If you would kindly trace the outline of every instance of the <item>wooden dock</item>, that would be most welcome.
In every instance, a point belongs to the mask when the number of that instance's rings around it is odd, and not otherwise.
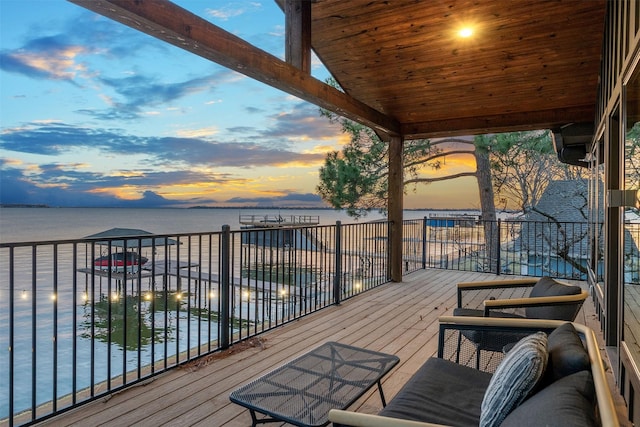
[[[257,214],[241,214],[239,217],[239,223],[242,225],[260,228],[278,227],[315,226],[319,224],[320,220],[319,216],[303,215],[292,215],[266,214],[255,215]]]
[[[456,304],[456,283],[463,281],[475,281],[514,278],[507,276],[431,269],[421,270],[404,277],[404,282],[387,284],[345,301],[341,305],[330,307],[218,353],[156,377],[148,382],[86,405],[40,424],[44,426],[129,426],[146,427],[175,426],[212,426],[245,427],[251,425],[251,418],[248,411],[229,401],[229,393],[241,385],[327,341],[336,341],[398,355],[401,363],[384,379],[383,386],[387,399],[391,399],[408,379],[437,348],[438,317],[451,314]],[[375,387],[349,409],[367,413],[376,413],[382,408],[379,396]],[[599,331],[593,305],[589,298],[576,320]],[[624,403],[620,397],[619,406],[622,420],[626,419]]]

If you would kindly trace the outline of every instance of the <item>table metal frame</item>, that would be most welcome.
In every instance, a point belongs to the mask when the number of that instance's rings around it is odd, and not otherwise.
[[[260,423],[284,422],[303,427],[325,426],[329,423],[328,415],[329,409],[346,409],[369,390],[373,385],[377,385],[383,406],[387,406],[380,380],[400,361],[397,356],[386,354],[335,342],[327,342],[261,377],[237,389],[230,394],[230,401],[250,409],[253,427]],[[264,414],[266,418],[258,418],[256,413]]]

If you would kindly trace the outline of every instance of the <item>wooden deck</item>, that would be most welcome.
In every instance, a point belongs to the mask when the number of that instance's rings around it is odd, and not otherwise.
[[[239,386],[326,341],[338,341],[398,355],[402,361],[386,378],[383,384],[385,395],[389,401],[425,360],[436,352],[437,344],[438,317],[452,312],[456,302],[455,284],[462,281],[491,280],[498,278],[510,279],[514,276],[495,276],[487,274],[438,270],[422,270],[404,277],[404,283],[391,283],[277,329],[229,350],[159,376],[144,385],[137,386],[44,422],[39,425],[110,426],[209,426],[251,426],[250,412],[228,401],[229,393]],[[382,408],[378,391],[374,388],[349,409],[369,413],[376,413]],[[579,316],[578,322],[589,324],[598,331],[593,306],[589,298]]]

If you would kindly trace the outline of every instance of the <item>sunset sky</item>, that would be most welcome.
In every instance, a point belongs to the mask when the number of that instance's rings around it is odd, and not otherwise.
[[[319,114],[317,107],[63,0],[0,0],[0,204],[44,204],[55,206],[179,207],[200,206],[241,206],[314,207],[325,206],[317,195],[318,173],[327,152],[339,149],[349,139]],[[278,57],[284,57],[284,15],[273,1],[199,1],[177,0],[177,4]],[[465,178],[408,190],[404,203],[406,208],[479,208],[476,180]],[[427,175],[475,169],[472,157],[449,158],[441,171],[424,170]],[[312,75],[322,81],[330,75],[314,57]]]

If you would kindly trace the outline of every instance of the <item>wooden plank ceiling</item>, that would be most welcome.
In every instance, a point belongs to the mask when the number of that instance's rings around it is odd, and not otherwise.
[[[311,47],[344,90],[344,95],[311,78],[304,72],[240,40],[209,23],[165,1],[151,0],[70,0],[85,7],[241,72],[266,83],[370,126],[382,133],[410,138],[449,136],[545,128],[556,130],[570,123],[594,123],[606,5],[606,0],[541,0],[531,1],[487,0],[384,0],[314,0],[311,9]],[[474,26],[474,36],[463,39],[456,32],[464,25]]]
[[[555,128],[570,122],[594,122],[604,23],[605,4],[601,1],[486,1],[470,0],[426,1],[398,0],[371,2],[363,1],[319,0],[312,8],[312,44],[315,52],[348,94],[383,113],[392,116],[401,123],[401,133],[407,137],[479,133],[530,128]],[[465,25],[475,27],[474,35],[467,39],[458,36],[458,30]]]

